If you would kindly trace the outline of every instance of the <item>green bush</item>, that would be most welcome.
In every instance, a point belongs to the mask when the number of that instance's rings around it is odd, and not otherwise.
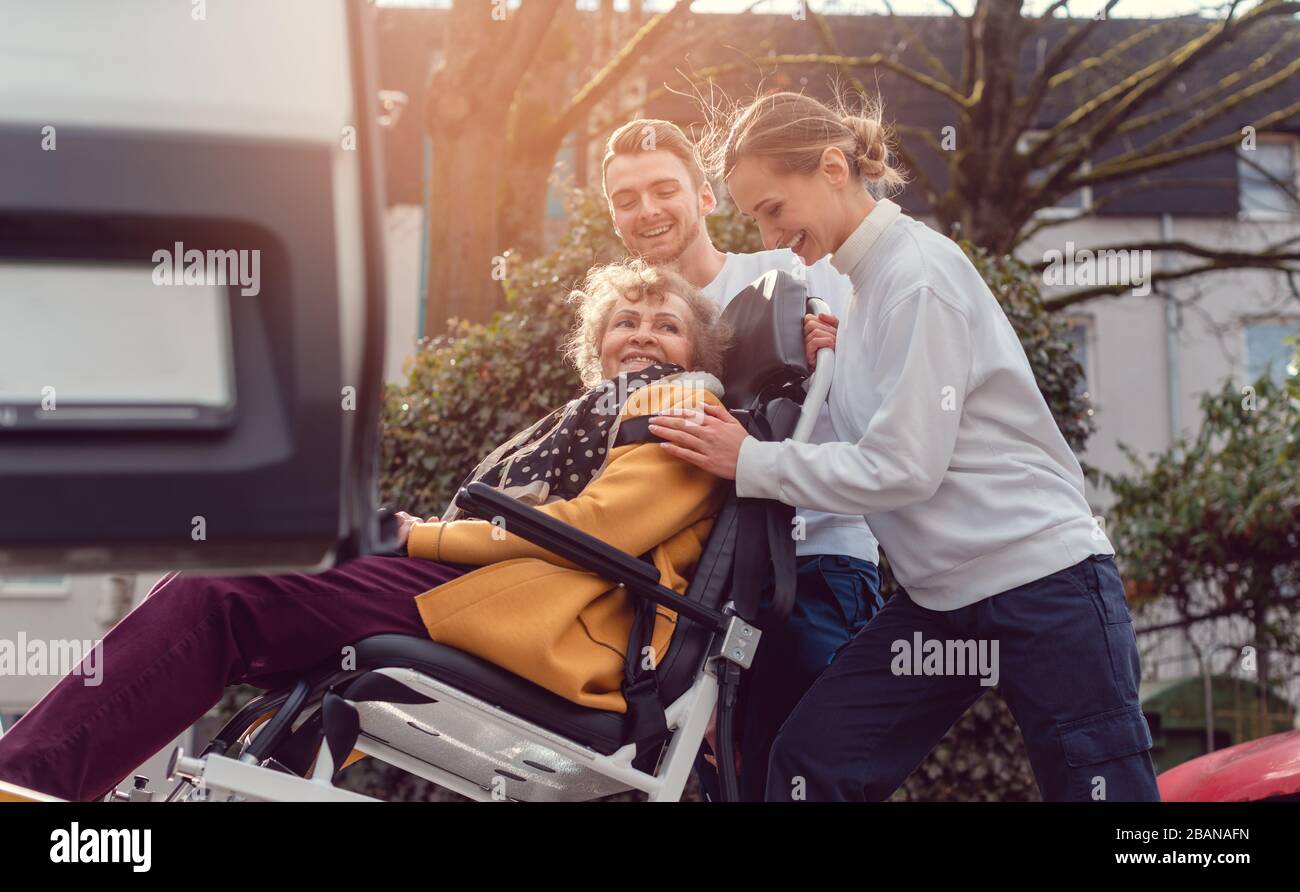
[[[1286,656],[1300,656],[1300,498],[1300,378],[1293,374],[1280,386],[1265,375],[1246,388],[1229,383],[1201,398],[1202,425],[1194,438],[1178,440],[1171,448],[1144,461],[1126,449],[1134,470],[1106,478],[1117,499],[1107,518],[1107,533],[1123,558],[1125,577],[1135,599],[1162,598],[1184,619],[1230,610],[1250,619],[1254,635],[1243,642]]]

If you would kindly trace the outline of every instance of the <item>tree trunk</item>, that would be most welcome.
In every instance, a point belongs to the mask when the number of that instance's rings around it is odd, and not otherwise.
[[[1257,738],[1269,734],[1269,697],[1271,681],[1268,663],[1268,652],[1271,642],[1268,630],[1268,606],[1269,597],[1267,587],[1271,582],[1272,572],[1265,574],[1267,581],[1255,599],[1254,617],[1256,672],[1257,688],[1259,700],[1258,717],[1259,724],[1256,732],[1253,736]]]
[[[448,16],[444,60],[427,82],[423,123],[432,143],[433,158],[429,187],[425,336],[444,334],[448,318],[485,322],[502,303],[503,254],[511,247],[501,228],[501,213],[510,166],[510,115],[518,91],[540,49],[548,44],[547,33],[566,0],[533,0],[504,16],[506,6],[471,0],[455,0]]]
[[[552,146],[548,151],[514,152],[506,177],[505,198],[501,214],[503,238],[515,253],[512,259],[517,262],[533,258],[545,251],[544,230],[549,182],[558,146]]]
[[[476,97],[472,104],[463,90],[454,87],[440,92],[441,98],[432,102],[430,133],[433,153],[428,210],[428,292],[424,335],[435,336],[445,333],[448,318],[485,322],[501,302],[500,261],[494,262],[506,249],[498,230],[498,213],[504,194],[504,162],[506,158],[506,102],[499,97]]]
[[[946,208],[953,217],[940,221],[945,229],[960,222],[961,236],[998,255],[1009,253],[1021,224],[1015,219],[1019,209],[1010,198],[1021,195],[1020,172],[1006,160],[1014,155],[1017,133],[1011,131],[1008,112],[1015,102],[1015,80],[1024,24],[1018,2],[981,3],[975,14],[976,42],[973,74],[979,86],[979,101],[964,114],[959,136],[959,173],[952,194],[966,196],[966,200]]]
[[[545,250],[544,230],[547,197],[552,174],[566,134],[557,131],[556,123],[572,97],[585,82],[584,70],[589,42],[596,36],[588,32],[594,22],[581,20],[576,3],[566,2],[559,7],[549,30],[547,43],[538,52],[515,96],[510,118],[510,137],[504,199],[501,209],[502,238],[520,259],[533,259]]]

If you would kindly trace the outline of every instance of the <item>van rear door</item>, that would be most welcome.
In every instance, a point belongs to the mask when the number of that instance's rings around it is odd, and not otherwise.
[[[370,8],[360,0],[232,0],[180,3],[169,0],[10,0],[0,13],[0,575],[173,567],[223,572],[317,570],[381,546],[375,500],[384,321],[383,249]]]

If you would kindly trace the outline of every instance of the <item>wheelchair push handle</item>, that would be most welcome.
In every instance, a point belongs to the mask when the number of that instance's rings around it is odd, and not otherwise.
[[[813,407],[810,411],[803,412],[790,438],[799,442],[809,442],[819,415],[821,406],[825,404],[829,393],[834,372],[834,351],[827,346],[818,351],[816,359],[816,367],[809,379],[807,393],[804,403],[805,407]],[[807,301],[807,311],[814,315],[832,312],[827,303],[820,298],[810,297]]]

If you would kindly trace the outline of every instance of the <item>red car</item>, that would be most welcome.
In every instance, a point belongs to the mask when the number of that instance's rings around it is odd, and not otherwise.
[[[1161,774],[1158,779],[1162,801],[1224,802],[1231,801],[1287,801],[1300,802],[1300,730],[1294,730],[1249,741],[1210,753],[1179,765]]]

